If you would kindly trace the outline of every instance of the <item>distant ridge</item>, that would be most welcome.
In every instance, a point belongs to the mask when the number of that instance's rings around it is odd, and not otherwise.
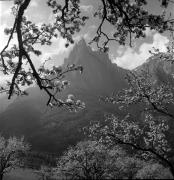
[[[141,73],[142,69],[143,71],[147,71],[150,75],[151,73],[152,78],[158,82],[162,82],[165,83],[167,82],[172,84],[173,85],[174,85],[174,81],[173,77],[174,71],[174,64],[168,61],[162,60],[156,56],[151,56],[153,57],[148,58],[146,62],[134,69],[135,72]]]

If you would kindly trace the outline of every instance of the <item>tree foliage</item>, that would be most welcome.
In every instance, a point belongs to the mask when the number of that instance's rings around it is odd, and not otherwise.
[[[126,79],[129,85],[129,88],[125,89],[124,89],[117,94],[113,95],[114,96],[107,97],[104,99],[106,102],[110,102],[114,104],[119,104],[120,108],[124,108],[128,107],[132,105],[140,105],[143,103],[144,110],[145,112],[156,113],[170,118],[174,118],[174,117],[170,111],[169,113],[168,106],[173,104],[174,100],[173,95],[173,85],[168,82],[161,82],[163,83],[157,82],[156,78],[155,81],[153,77],[148,71],[143,71],[139,72],[135,71],[136,72],[131,72],[127,75]],[[154,58],[158,58],[159,53],[156,55],[158,56]]]
[[[139,123],[128,115],[125,118],[121,119],[112,114],[106,116],[106,119],[104,125],[99,122],[90,127],[90,136],[97,139],[101,142],[108,144],[116,144],[114,143],[129,145],[133,144],[135,145],[135,149],[139,147],[143,151],[149,153],[147,154],[151,153],[156,156],[155,152],[156,152],[160,155],[161,155],[165,157],[168,155],[166,153],[170,151],[171,149],[166,138],[165,132],[167,131],[169,127],[166,120],[163,118],[155,118],[151,116],[153,115],[147,114],[145,115],[145,119],[143,122],[139,122]]]
[[[90,134],[94,137],[98,139],[100,143],[94,141],[90,142],[80,143],[74,148],[72,148],[62,157],[58,163],[56,171],[57,175],[63,178],[78,178],[89,179],[110,178],[151,177],[156,177],[156,173],[161,172],[162,165],[156,164],[148,164],[143,160],[133,158],[126,156],[124,151],[115,146],[110,149],[105,144],[114,145],[112,144],[128,146],[138,151],[136,156],[147,159],[150,158],[158,159],[160,163],[169,168],[174,176],[174,169],[168,155],[171,149],[166,138],[166,131],[168,131],[167,117],[173,118],[173,114],[168,111],[167,106],[173,102],[172,87],[168,84],[154,84],[151,79],[146,73],[141,75],[132,73],[126,77],[131,88],[122,91],[119,95],[107,98],[107,101],[120,104],[122,107],[140,103],[145,103],[145,110],[144,121],[140,123],[131,119],[129,115],[122,119],[112,115],[106,117],[106,124],[103,125],[98,123],[90,127]],[[80,0],[65,0],[61,3],[55,0],[47,0],[47,4],[51,9],[55,18],[53,23],[45,24],[44,22],[40,27],[28,20],[24,13],[32,0],[15,0],[12,11],[15,18],[13,27],[4,29],[5,34],[9,36],[8,42],[0,53],[0,67],[2,72],[6,75],[12,75],[12,80],[4,86],[0,88],[0,92],[7,92],[9,100],[13,94],[22,95],[27,95],[26,91],[22,87],[29,86],[35,83],[48,95],[47,105],[54,107],[65,107],[71,110],[77,110],[85,107],[84,103],[77,99],[72,95],[68,95],[67,99],[63,100],[58,98],[58,93],[64,90],[70,83],[66,79],[66,74],[75,71],[83,72],[83,67],[80,65],[72,64],[64,68],[54,66],[50,68],[46,68],[46,62],[37,70],[33,63],[33,55],[39,56],[43,53],[36,48],[35,44],[43,45],[52,45],[52,39],[60,36],[67,40],[66,47],[68,47],[70,43],[74,43],[74,34],[79,32],[86,23],[89,17],[85,16],[80,9]],[[108,52],[110,41],[115,41],[123,46],[128,42],[132,47],[132,41],[139,38],[145,38],[145,32],[147,28],[160,33],[167,31],[173,31],[173,20],[167,11],[167,7],[174,1],[164,0],[160,1],[162,10],[160,14],[152,14],[146,10],[147,0],[100,0],[94,16],[101,19],[95,35],[91,42],[96,44],[101,51]],[[0,145],[1,175],[3,175],[9,167],[13,167],[16,161],[19,150],[24,152],[27,148],[24,144],[23,139],[20,140],[13,138],[6,140],[2,137],[0,140]],[[154,56],[160,60],[164,60],[173,62],[173,49],[169,47],[167,53],[162,53],[156,50]],[[10,47],[10,43],[16,33],[18,44]],[[105,27],[108,25],[113,29],[112,34],[108,34]],[[164,177],[172,177],[167,175]],[[158,115],[153,113],[159,113]]]
[[[69,43],[74,43],[74,34],[79,32],[86,23],[89,18],[83,14],[80,8],[81,4],[80,0],[65,0],[60,3],[55,0],[47,0],[47,5],[50,7],[55,18],[53,23],[46,24],[44,23],[39,27],[34,23],[28,20],[25,13],[31,1],[32,0],[15,0],[12,10],[15,20],[12,28],[6,28],[5,33],[10,37],[6,45],[1,52],[0,63],[1,71],[5,74],[12,75],[12,81],[7,83],[5,87],[1,87],[0,92],[7,92],[10,98],[13,94],[22,95],[27,95],[26,91],[21,88],[23,86],[30,85],[36,82],[40,89],[45,91],[48,96],[48,101],[46,105],[62,107],[66,107],[71,110],[75,108],[76,110],[84,108],[84,104],[80,101],[75,100],[69,104],[69,100],[60,100],[57,95],[60,90],[60,83],[63,88],[66,86],[62,80],[69,71],[78,71],[82,72],[83,68],[79,65],[70,65],[64,71],[58,67],[47,68],[43,65],[37,70],[33,63],[32,55],[40,56],[42,53],[40,50],[36,49],[35,44],[44,45],[51,45],[52,39],[60,36],[67,40],[66,47],[68,47]],[[173,20],[167,16],[167,7],[172,2],[165,0],[161,0],[161,7],[165,10],[159,15],[149,13],[144,6],[147,4],[147,0],[113,0],[115,1],[107,0],[101,0],[98,7],[94,13],[94,16],[99,18],[101,21],[96,32],[96,36],[92,39],[91,43],[96,43],[98,48],[104,52],[108,52],[108,45],[110,41],[115,41],[123,45],[127,42],[127,37],[129,37],[131,46],[132,39],[143,37],[145,37],[145,32],[146,28],[153,29],[161,33],[168,30],[172,31],[172,26]],[[106,32],[104,30],[107,23],[114,29],[112,37]],[[11,41],[16,33],[17,37],[18,45],[10,46]]]
[[[167,3],[165,6],[162,2],[161,6],[165,9],[164,10],[161,14],[157,15],[152,14],[150,13],[144,8],[148,1],[144,0],[131,0],[133,1],[125,0],[121,1],[121,0],[116,1],[108,0],[100,0],[102,1],[102,5],[94,15],[99,17],[101,20],[101,22],[97,30],[97,31],[96,35],[92,41],[93,42],[97,42],[97,46],[101,49],[105,51],[107,48],[108,43],[111,41],[117,41],[120,45],[125,45],[126,41],[127,41],[127,37],[129,37],[129,45],[132,46],[132,39],[136,39],[142,37],[143,39],[146,35],[145,34],[146,27],[147,28],[153,29],[161,33],[167,30],[172,30],[171,23],[174,20],[170,20],[172,19],[166,20],[166,13],[165,8],[167,8]],[[105,23],[108,23],[112,28],[113,26],[113,32],[112,36],[109,36],[107,32],[106,32],[101,28],[103,27]],[[101,42],[102,38],[104,38],[102,45],[100,42]]]
[[[2,136],[0,136],[0,179],[2,180],[4,175],[5,174],[12,170],[12,169],[18,167],[16,166],[20,166],[21,162],[21,155],[27,152],[30,148],[30,147],[26,142],[25,144],[24,138],[21,138],[11,137],[7,139],[6,139]]]
[[[155,177],[157,172],[161,171],[158,176],[161,179],[165,177],[170,178],[172,177],[169,171],[159,164],[152,161],[147,162],[133,156],[129,156],[126,151],[124,151],[121,147],[117,146],[108,147],[100,142],[94,141],[85,141],[79,143],[74,147],[70,148],[59,160],[56,169],[54,169],[56,175],[57,175],[57,179],[115,179],[129,179],[149,177]],[[146,171],[149,174],[145,174]],[[152,170],[149,168],[153,167]],[[162,171],[162,167],[164,168]],[[53,177],[55,177],[56,180],[56,176]]]
[[[138,172],[135,177],[137,179],[173,179],[173,178],[168,169],[165,169],[164,171],[164,167],[162,165],[155,163],[154,164],[150,164],[149,166],[149,164],[145,166],[140,170]]]
[[[104,98],[105,102],[110,102],[114,104],[118,104],[121,108],[121,110],[126,107],[126,109],[131,107],[131,105],[137,106],[142,105],[143,108],[141,113],[142,115],[139,120],[132,115],[128,113],[124,118],[118,117],[112,114],[110,115],[106,115],[106,119],[105,123],[98,122],[90,127],[90,136],[108,144],[120,144],[124,146],[133,148],[137,154],[146,159],[152,158],[156,159],[161,163],[170,168],[171,173],[174,175],[174,168],[173,163],[171,157],[171,153],[173,156],[173,151],[167,139],[166,135],[169,130],[169,121],[174,118],[173,114],[168,110],[169,105],[171,106],[173,103],[173,89],[172,85],[166,82],[162,83],[153,80],[153,78],[148,72],[144,71],[140,73],[136,72],[131,72],[127,77],[129,88],[123,90],[119,93],[109,97]],[[158,53],[156,59],[159,55]]]
[[[174,169],[173,162],[171,156],[173,156],[173,150],[170,145],[168,139],[166,135],[169,130],[169,122],[174,119],[174,116],[169,107],[173,105],[173,83],[165,81],[162,82],[152,76],[154,75],[150,73],[148,68],[143,70],[139,70],[137,69],[127,74],[126,79],[128,83],[129,87],[120,91],[116,94],[106,97],[100,99],[110,103],[117,104],[121,110],[126,110],[126,112],[130,112],[124,117],[118,117],[112,114],[107,114],[105,117],[105,123],[98,122],[89,127],[88,132],[90,137],[94,138],[100,142],[111,145],[115,144],[119,144],[127,148],[133,149],[135,154],[143,158],[147,159],[151,158],[155,159],[170,169],[171,172],[174,176]],[[167,52],[163,53],[156,49],[151,54],[150,60],[166,61],[173,63],[173,38],[171,42],[167,48]],[[135,107],[139,107],[141,111],[141,118],[137,119],[132,113],[129,109],[133,105],[135,109]],[[149,167],[146,168],[142,172],[148,170]]]
[[[72,71],[78,71],[82,72],[83,70],[82,66],[78,65],[69,65],[64,69],[61,67],[53,67],[49,69],[45,67],[45,62],[37,71],[31,59],[31,54],[39,56],[42,52],[36,49],[35,48],[34,44],[47,45],[51,45],[52,38],[58,36],[59,29],[57,24],[49,24],[47,25],[44,23],[39,27],[27,19],[24,15],[24,13],[28,6],[31,0],[26,0],[24,1],[14,1],[15,4],[13,8],[13,13],[15,17],[14,27],[10,29],[5,29],[5,33],[9,36],[9,40],[7,44],[1,52],[1,66],[4,74],[13,74],[12,82],[7,82],[6,87],[1,87],[1,92],[7,92],[9,95],[9,99],[13,94],[22,95],[26,95],[26,91],[21,90],[21,86],[28,86],[36,82],[40,89],[45,91],[49,97],[47,104],[51,106],[65,107],[71,110],[74,109],[84,108],[84,104],[79,100],[72,99],[68,98],[64,101],[57,98],[57,93],[63,90],[69,83],[65,79],[64,81],[61,79],[65,78],[65,74]],[[15,45],[8,49],[9,44],[15,33],[17,34],[18,45]],[[48,1],[48,5],[52,6],[51,5]]]
[[[39,180],[50,180],[54,178],[52,178],[54,175],[53,171],[51,167],[43,166],[41,166],[39,170],[38,170],[34,172],[38,175],[36,176],[39,176]]]

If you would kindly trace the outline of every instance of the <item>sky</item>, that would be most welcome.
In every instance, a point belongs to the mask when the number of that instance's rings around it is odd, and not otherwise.
[[[158,48],[162,51],[166,51],[166,46],[169,41],[169,34],[160,34],[156,32],[146,28],[146,39],[141,39],[135,42],[133,48],[130,48],[129,45],[121,46],[116,43],[110,43],[110,47],[109,56],[112,62],[117,64],[119,66],[128,69],[133,69],[145,62],[150,55],[149,50],[151,50],[153,47]],[[58,37],[58,39],[53,39],[53,44],[50,46],[46,46],[38,47],[43,53],[40,58],[33,57],[35,65],[39,66],[48,56],[56,60],[52,62],[50,61],[50,65],[60,65],[64,62],[64,58],[68,56],[74,45],[71,45],[67,48],[64,46],[66,42],[62,37]],[[93,13],[101,2],[101,0],[81,0],[81,7],[82,12],[90,17],[85,26],[79,33],[74,35],[75,42],[79,41],[83,37],[87,43],[94,37],[97,27],[100,22],[100,20],[93,17]],[[42,23],[48,23],[53,21],[53,15],[50,8],[46,4],[46,0],[32,0],[25,14],[29,20],[33,21],[38,25]],[[11,13],[11,8],[13,5],[13,0],[1,0],[0,3],[0,52],[4,46],[7,42],[8,36],[4,35],[4,28],[13,26],[14,18]],[[159,0],[148,0],[148,5],[146,8],[153,13],[157,13],[161,12]],[[174,3],[167,9],[172,12],[174,18]],[[7,78],[0,73],[0,82]],[[112,29],[109,27],[107,27],[107,32],[112,34]],[[14,44],[16,41],[15,37],[11,44]],[[92,48],[95,49],[94,45]],[[63,1],[59,0],[57,1]]]

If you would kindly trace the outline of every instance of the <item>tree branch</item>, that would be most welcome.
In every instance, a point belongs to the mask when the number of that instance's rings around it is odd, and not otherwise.
[[[142,89],[139,81],[136,76],[133,72],[130,72],[131,74],[137,82],[137,84],[140,90],[143,94],[143,97],[146,98],[149,103],[153,108],[154,110],[162,114],[174,119],[174,115],[166,111],[165,111],[157,106],[154,102],[151,101],[151,99],[150,95],[147,94],[143,88]]]
[[[140,146],[129,142],[125,142],[115,136],[114,134],[108,133],[107,135],[112,138],[113,138],[116,143],[119,144],[127,145],[139,151],[148,152],[154,155],[158,158],[169,167],[171,172],[174,178],[174,168],[172,163],[161,155],[152,149],[150,148],[146,148],[140,147]]]
[[[16,22],[16,26],[13,27],[16,27],[17,36],[19,49],[19,55],[18,64],[13,77],[12,80],[12,82],[10,86],[9,94],[8,99],[10,99],[13,93],[13,92],[15,81],[21,68],[22,64],[22,59],[25,51],[23,45],[22,34],[21,29],[21,25],[24,12],[28,6],[31,0],[25,0],[21,6],[20,5],[19,9],[14,25]]]
[[[7,66],[5,64],[4,57],[3,59],[3,54],[8,47],[10,42],[13,37],[14,32],[16,27],[17,22],[17,18],[16,18],[13,26],[12,31],[10,34],[8,41],[6,45],[3,49],[0,54],[1,54],[1,58],[3,67],[5,72],[7,73],[6,70],[7,70]]]

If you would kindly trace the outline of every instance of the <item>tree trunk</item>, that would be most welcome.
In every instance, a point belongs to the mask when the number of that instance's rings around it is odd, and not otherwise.
[[[170,171],[174,179],[174,170],[173,166],[170,166]]]
[[[3,173],[0,173],[0,180],[3,180]]]

